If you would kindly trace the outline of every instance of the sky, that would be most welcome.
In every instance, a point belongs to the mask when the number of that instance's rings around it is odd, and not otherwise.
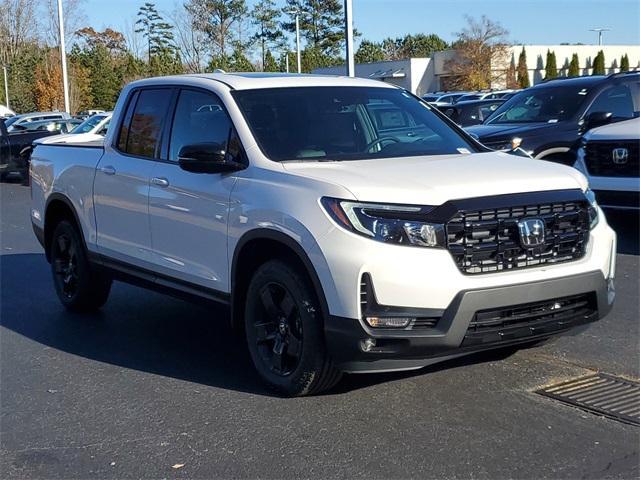
[[[465,24],[464,15],[478,17],[484,14],[493,20],[498,21],[510,32],[509,38],[513,43],[536,44],[581,43],[588,44],[597,43],[597,34],[588,30],[595,27],[611,28],[610,32],[604,32],[604,44],[640,44],[640,0],[353,0],[354,26],[366,39],[378,41],[388,37],[403,36],[408,33],[435,33],[448,41],[454,40],[456,34]],[[97,29],[109,27],[124,31],[133,23],[138,8],[146,0],[85,0],[85,14],[90,25]],[[175,0],[154,0],[160,12],[170,12],[182,3]],[[250,7],[257,0],[246,0]],[[275,0],[279,4],[284,4],[284,0]]]

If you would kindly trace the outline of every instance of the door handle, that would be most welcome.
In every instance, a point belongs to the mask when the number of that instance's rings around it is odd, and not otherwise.
[[[162,177],[154,177],[151,179],[151,183],[158,186],[163,187],[167,187],[169,186],[169,182],[166,178]]]
[[[112,166],[105,166],[100,168],[100,171],[105,174],[110,175],[114,175],[116,172],[115,168]]]

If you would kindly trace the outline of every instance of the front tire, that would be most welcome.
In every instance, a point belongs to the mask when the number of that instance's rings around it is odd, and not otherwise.
[[[54,286],[59,299],[66,308],[75,312],[84,312],[93,311],[104,305],[110,292],[112,280],[104,275],[92,269],[87,257],[80,235],[76,227],[68,221],[63,220],[55,228],[50,247],[50,255]]]
[[[327,354],[324,340],[323,325],[318,301],[307,277],[288,264],[278,260],[271,260],[259,267],[252,278],[247,291],[245,311],[245,329],[249,351],[257,371],[266,384],[281,393],[290,396],[300,396],[319,393],[334,386],[341,377],[341,372],[333,366]]]

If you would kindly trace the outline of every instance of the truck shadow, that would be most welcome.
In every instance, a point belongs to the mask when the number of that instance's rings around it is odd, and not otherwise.
[[[137,370],[205,385],[261,395],[274,395],[263,386],[255,372],[242,338],[227,326],[228,313],[225,308],[205,308],[121,283],[115,283],[109,300],[103,309],[96,314],[82,315],[69,313],[58,303],[50,279],[49,266],[42,254],[0,255],[0,269],[2,288],[0,296],[0,325],[29,339],[57,350],[128,369]],[[505,355],[499,352],[474,355],[446,362],[413,372],[358,375],[346,375],[339,385],[327,394],[340,394],[386,382],[468,364],[499,359]],[[5,358],[5,368],[11,369],[11,358]]]

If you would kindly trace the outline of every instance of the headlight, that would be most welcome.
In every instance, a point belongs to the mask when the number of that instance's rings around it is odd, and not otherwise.
[[[585,195],[590,204],[589,211],[590,229],[592,229],[598,224],[599,218],[599,210],[595,195],[593,191],[589,188],[585,191]]]
[[[381,242],[424,247],[440,247],[445,245],[444,225],[425,221],[425,215],[434,208],[425,206],[395,205],[356,202],[325,197],[321,201],[323,206],[332,218],[342,227],[355,233]]]

